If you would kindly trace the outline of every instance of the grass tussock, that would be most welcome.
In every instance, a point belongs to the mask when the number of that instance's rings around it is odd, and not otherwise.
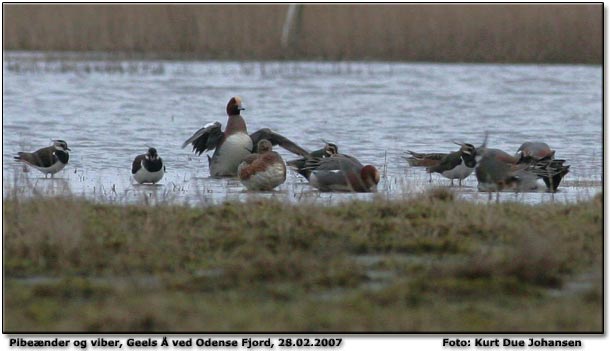
[[[516,203],[478,204],[457,200],[445,190],[435,190],[416,199],[401,201],[352,202],[327,207],[288,204],[271,200],[231,203],[203,208],[172,206],[117,205],[97,204],[75,198],[7,199],[3,200],[4,221],[5,331],[211,331],[234,330],[269,331],[547,331],[601,331],[602,196],[587,202],[572,204],[525,205]],[[589,277],[585,284],[572,283],[581,276]]]
[[[202,58],[247,60],[295,58],[300,59],[427,61],[446,62],[519,62],[584,63],[602,64],[603,5],[550,4],[538,5],[352,5],[304,5],[298,21],[297,34],[288,51],[280,45],[283,24],[288,9],[286,5],[30,5],[4,4],[3,41],[5,50],[114,51],[133,53],[170,53]]]

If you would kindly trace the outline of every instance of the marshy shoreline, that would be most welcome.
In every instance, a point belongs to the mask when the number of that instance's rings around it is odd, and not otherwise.
[[[71,196],[29,199],[5,198],[3,202],[4,233],[5,331],[131,331],[404,331],[472,332],[481,331],[566,332],[602,332],[603,194],[579,203],[529,205],[517,203],[479,204],[457,199],[447,190],[432,190],[414,199],[397,201],[353,201],[331,206],[295,205],[273,200],[255,200],[242,203],[229,202],[204,208],[169,205],[154,206],[98,204]]]

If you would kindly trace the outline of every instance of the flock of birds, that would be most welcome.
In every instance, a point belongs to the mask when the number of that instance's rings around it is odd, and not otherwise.
[[[250,191],[270,191],[286,181],[286,164],[308,180],[310,185],[321,191],[375,192],[380,179],[380,172],[373,165],[364,165],[352,156],[339,153],[337,144],[326,142],[322,149],[309,152],[285,137],[267,128],[248,134],[246,124],[240,112],[244,110],[240,97],[232,97],[228,103],[226,109],[228,121],[224,132],[220,122],[209,123],[197,131],[183,143],[182,148],[191,145],[197,155],[214,150],[213,156],[207,158],[211,177],[238,177],[243,185]],[[564,176],[569,172],[569,165],[565,165],[565,160],[555,159],[555,152],[544,142],[527,142],[522,144],[513,156],[499,149],[487,148],[487,133],[483,144],[479,147],[466,143],[457,143],[461,149],[451,153],[419,153],[408,150],[407,162],[414,167],[425,167],[428,173],[438,173],[451,180],[458,179],[460,187],[463,180],[475,171],[478,182],[478,190],[490,193],[509,190],[518,192],[539,190],[537,180],[542,178],[548,191],[555,192]],[[70,149],[64,140],[53,140],[53,145],[33,152],[19,152],[15,159],[37,169],[43,173],[53,175],[63,169],[68,162]],[[136,156],[132,165],[132,177],[140,184],[160,182],[165,172],[165,166],[156,149],[151,147],[146,154]],[[278,153],[272,150],[276,144],[301,157],[286,163]]]

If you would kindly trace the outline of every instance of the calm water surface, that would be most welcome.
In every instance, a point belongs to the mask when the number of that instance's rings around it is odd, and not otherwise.
[[[501,200],[535,203],[553,200],[574,201],[589,198],[602,190],[602,66],[555,65],[437,64],[278,62],[121,61],[73,56],[58,60],[46,58],[39,54],[9,53],[4,56],[3,133],[3,175],[5,196],[13,190],[25,193],[40,192],[46,194],[71,193],[105,201],[127,202],[143,200],[203,204],[260,196],[325,204],[355,198],[368,199],[378,196],[393,198],[413,196],[435,186],[449,187],[449,180],[435,174],[431,185],[423,168],[410,168],[402,157],[407,149],[424,152],[447,152],[456,150],[453,140],[481,144],[485,131],[490,131],[489,144],[513,154],[522,142],[530,140],[546,141],[556,152],[556,157],[566,159],[571,168],[558,193],[501,194]],[[341,152],[356,156],[365,164],[374,164],[384,175],[377,194],[320,194],[293,172],[277,191],[260,194],[247,193],[237,180],[209,178],[207,159],[180,148],[181,143],[204,124],[218,120],[226,124],[225,105],[233,95],[242,96],[249,132],[268,126],[310,150],[321,148],[323,139],[337,143]],[[52,180],[45,180],[36,170],[26,173],[11,157],[18,151],[30,151],[48,145],[51,138],[66,139],[72,151],[69,165]],[[166,163],[168,172],[159,186],[134,186],[130,171],[132,158],[146,151],[147,146],[155,146]],[[457,192],[463,197],[487,202],[487,195],[476,191],[476,179],[473,174]],[[278,149],[285,159],[295,158],[288,151]]]

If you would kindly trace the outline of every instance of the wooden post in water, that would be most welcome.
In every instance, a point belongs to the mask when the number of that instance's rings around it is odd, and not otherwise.
[[[288,9],[282,31],[281,42],[282,49],[286,49],[287,53],[292,53],[295,48],[298,41],[298,35],[300,30],[300,26],[302,9],[303,5],[290,4],[292,5],[288,5]]]

